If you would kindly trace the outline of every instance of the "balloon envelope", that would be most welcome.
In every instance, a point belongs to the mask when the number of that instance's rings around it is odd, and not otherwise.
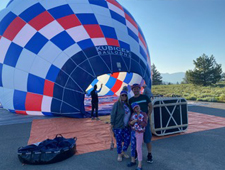
[[[86,91],[90,90],[96,83],[104,83],[103,90],[100,95],[118,95],[124,85],[130,86],[134,83],[143,84],[143,80],[151,88],[150,56],[144,36],[139,26],[130,13],[115,0],[12,0],[0,14],[0,100],[4,108],[14,113],[33,115],[60,115],[78,117],[82,117],[85,111],[84,106],[84,98]]]

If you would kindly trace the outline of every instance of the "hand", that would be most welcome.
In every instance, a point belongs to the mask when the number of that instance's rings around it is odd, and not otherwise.
[[[101,84],[101,88],[103,85],[104,84]]]
[[[133,124],[137,122],[137,119],[133,120],[132,119],[132,124]]]

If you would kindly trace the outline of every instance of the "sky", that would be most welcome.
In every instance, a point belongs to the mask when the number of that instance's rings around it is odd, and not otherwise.
[[[194,69],[193,59],[195,60],[204,53],[209,56],[213,55],[215,58],[217,63],[222,65],[223,72],[225,72],[225,0],[118,0],[133,16],[141,28],[145,36],[148,46],[150,52],[151,62],[155,64],[157,70],[161,73],[167,73],[184,72],[190,69]],[[4,8],[9,1],[10,0],[0,0],[0,10]]]

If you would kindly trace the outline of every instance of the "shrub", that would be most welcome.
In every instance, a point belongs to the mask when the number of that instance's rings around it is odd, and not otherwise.
[[[194,102],[197,98],[194,96],[187,96],[186,99],[189,100],[194,100]]]
[[[224,102],[225,102],[225,94],[223,94],[219,96],[219,101]]]

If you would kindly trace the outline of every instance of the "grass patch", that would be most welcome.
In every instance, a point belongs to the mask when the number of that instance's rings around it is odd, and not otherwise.
[[[166,97],[179,96],[180,96],[188,100],[200,101],[215,102],[225,102],[225,82],[221,82],[212,86],[205,86],[207,87],[201,86],[197,86],[192,84],[166,85],[153,85],[152,87],[152,91],[154,95],[162,95]]]

